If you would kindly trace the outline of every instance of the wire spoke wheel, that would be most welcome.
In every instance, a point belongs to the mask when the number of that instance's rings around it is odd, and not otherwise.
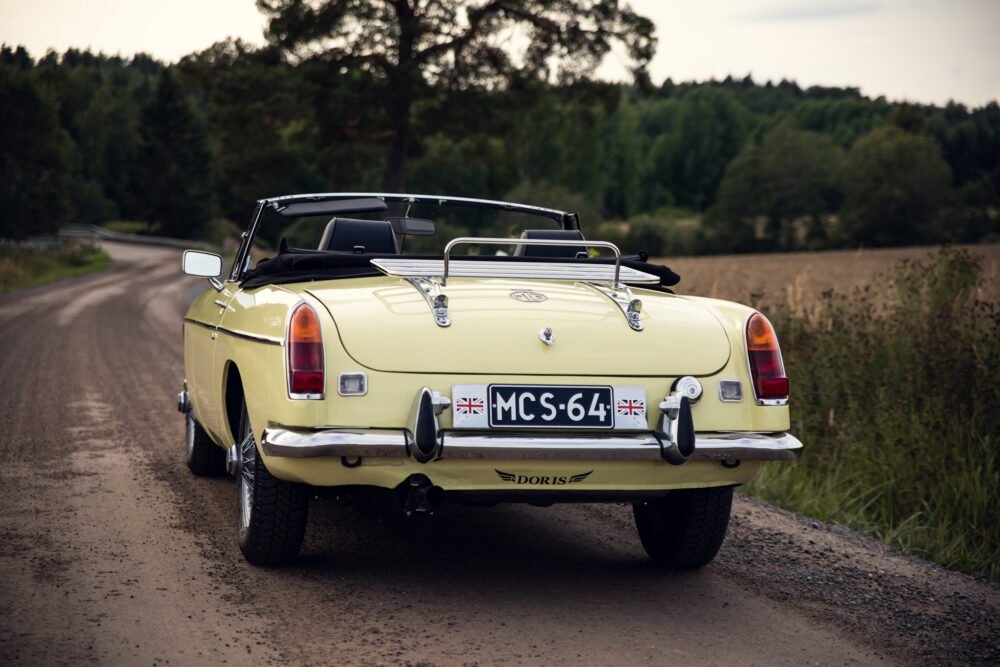
[[[239,491],[240,495],[241,526],[245,531],[250,525],[253,508],[253,495],[256,466],[256,446],[253,435],[249,430],[249,421],[245,419],[247,426],[246,431],[243,435],[243,439],[239,445],[240,453]]]
[[[241,439],[237,445],[240,453],[240,464],[238,477],[239,491],[239,545],[246,559],[254,565],[275,565],[289,563],[297,558],[304,536],[308,513],[309,487],[303,484],[281,480],[273,476],[267,468],[258,449],[245,404],[241,412],[239,431]]]

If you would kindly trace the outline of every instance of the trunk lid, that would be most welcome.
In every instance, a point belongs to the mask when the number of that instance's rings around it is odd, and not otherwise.
[[[417,287],[401,279],[381,277],[311,284],[306,291],[323,303],[332,315],[344,348],[353,359],[370,369],[389,372],[609,376],[657,376],[708,375],[719,371],[729,360],[730,344],[723,326],[707,308],[681,296],[635,291],[642,302],[643,331],[631,330],[621,309],[606,296],[582,283],[517,279],[450,279],[445,290],[449,300],[450,327],[436,325],[429,305]],[[545,301],[525,302],[510,297],[515,290],[530,290],[545,296]],[[555,340],[547,346],[539,337],[543,329],[551,327]]]

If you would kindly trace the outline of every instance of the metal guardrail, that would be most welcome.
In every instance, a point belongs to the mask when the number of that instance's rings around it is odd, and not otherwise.
[[[215,251],[215,247],[204,242],[182,239],[115,232],[93,225],[70,225],[60,229],[57,236],[61,239],[67,238],[111,241],[115,242],[162,246],[183,249],[201,249]]]

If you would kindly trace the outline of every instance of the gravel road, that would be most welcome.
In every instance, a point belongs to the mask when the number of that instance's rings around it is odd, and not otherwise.
[[[550,507],[446,508],[431,520],[411,524],[385,512],[324,498],[314,501],[301,561],[293,567],[261,570],[245,563],[236,545],[236,485],[231,479],[194,479],[183,464],[183,422],[173,403],[182,379],[180,316],[205,283],[180,276],[178,251],[108,244],[114,263],[106,273],[0,297],[0,474],[6,510],[0,513],[0,664],[456,664],[879,664],[1000,663],[1000,587],[897,553],[851,531],[801,517],[740,495],[728,537],[715,563],[697,573],[664,573],[647,564],[626,506],[572,505]]]

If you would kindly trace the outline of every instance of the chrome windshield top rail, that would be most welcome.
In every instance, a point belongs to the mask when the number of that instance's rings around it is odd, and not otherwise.
[[[491,209],[545,217],[559,222],[566,228],[565,224],[570,221],[573,226],[567,228],[578,228],[578,218],[576,214],[558,210],[524,204],[485,199],[422,194],[365,192],[361,193],[314,193],[287,195],[258,200],[258,205],[281,206],[293,203],[314,202],[366,198],[378,198],[389,204],[424,204],[436,206],[448,206]]]
[[[603,241],[591,241],[575,239],[571,240],[525,239],[510,239],[479,237],[459,237],[450,241],[445,247],[443,257],[443,273],[441,281],[441,286],[446,286],[449,272],[450,254],[453,247],[460,244],[473,245],[520,245],[589,247],[606,248],[612,250],[615,256],[615,267],[613,283],[616,288],[620,284],[621,252],[615,244]]]

